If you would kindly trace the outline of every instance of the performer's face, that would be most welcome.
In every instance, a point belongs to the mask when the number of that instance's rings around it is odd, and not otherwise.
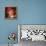
[[[13,15],[14,17],[14,10],[12,9],[8,11],[8,15],[11,16]]]

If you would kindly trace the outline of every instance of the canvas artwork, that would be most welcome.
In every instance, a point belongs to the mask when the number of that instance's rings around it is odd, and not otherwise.
[[[20,28],[19,32],[20,30],[20,40],[25,40],[38,41],[46,41],[46,25],[19,25],[18,29],[19,28]]]
[[[5,7],[5,18],[10,19],[16,19],[17,15],[16,14],[16,7]]]

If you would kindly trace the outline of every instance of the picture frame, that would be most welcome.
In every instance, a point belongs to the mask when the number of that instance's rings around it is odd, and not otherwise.
[[[8,19],[16,19],[17,17],[17,12],[16,7],[5,7],[5,18]]]

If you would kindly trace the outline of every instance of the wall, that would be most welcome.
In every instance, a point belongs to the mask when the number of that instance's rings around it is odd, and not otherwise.
[[[8,34],[11,32],[16,32],[16,36],[17,34],[17,25],[18,21],[16,19],[14,20],[9,20],[5,19],[5,7],[10,6],[15,6],[16,7],[17,0],[16,2],[16,0],[12,1],[14,0],[0,0],[0,44],[7,44],[9,42],[8,39]],[[17,43],[17,41],[18,43],[17,38],[15,42]]]
[[[8,37],[9,32],[16,32],[17,35],[17,25],[20,24],[46,24],[46,0],[0,0],[0,44],[7,44],[8,42],[7,35]],[[5,14],[5,7],[7,6],[17,6],[17,17],[18,15],[17,19],[13,20],[7,20],[4,18]],[[16,41],[17,43],[17,40]]]
[[[19,10],[17,11],[19,11],[18,15],[19,13],[19,19],[20,17],[19,21],[20,19],[19,23],[21,24],[46,24],[46,20],[45,22],[46,18],[46,0],[19,0],[18,2],[18,6]],[[21,22],[22,23],[20,23],[20,22]]]

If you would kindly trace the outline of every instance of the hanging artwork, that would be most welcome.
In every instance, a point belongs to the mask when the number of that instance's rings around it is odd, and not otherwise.
[[[46,41],[46,25],[25,25],[27,24],[23,25],[20,24],[18,27],[19,31],[20,31],[20,40],[25,40],[26,38],[26,40],[39,41]],[[20,28],[21,29],[19,29],[19,28]]]
[[[8,46],[10,46],[10,43],[11,45],[15,44],[16,38],[16,33],[13,32],[9,34],[8,37],[9,43],[8,41]],[[10,42],[11,40],[11,43]]]
[[[11,19],[15,19],[17,17],[16,12],[16,7],[5,7],[5,18]]]

